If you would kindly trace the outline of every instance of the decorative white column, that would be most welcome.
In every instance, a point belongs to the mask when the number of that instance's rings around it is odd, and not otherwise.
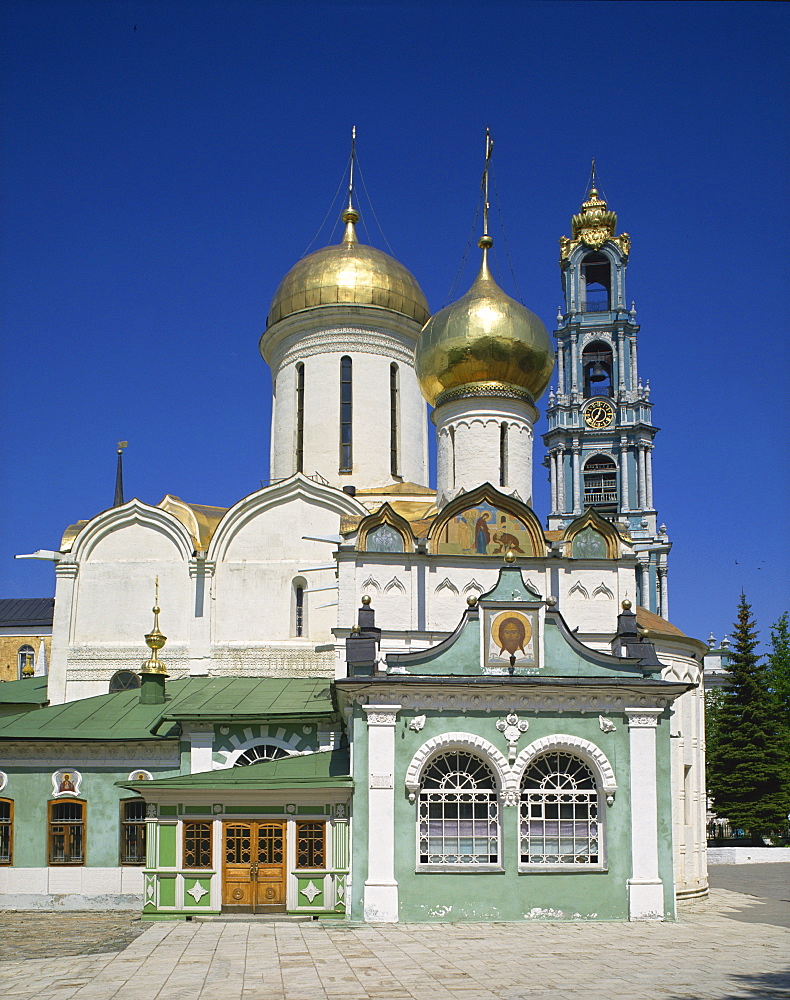
[[[622,435],[620,439],[619,457],[620,471],[620,497],[621,509],[624,513],[630,510],[630,503],[628,477],[628,444],[626,435]]]
[[[649,609],[649,596],[647,592],[649,577],[646,565],[641,560],[637,565],[638,582],[640,602],[642,606]]]
[[[557,350],[558,386],[558,394],[563,395],[565,392],[565,347],[563,342],[559,342]]]
[[[558,456],[556,450],[552,450],[549,454],[550,482],[550,494],[551,514],[555,514],[558,512],[557,493],[557,480]]]
[[[571,339],[571,391],[575,393],[578,389],[577,373],[578,367],[578,346],[576,338]]]
[[[624,333],[621,329],[617,335],[618,359],[618,387],[620,391],[625,391],[625,372],[626,366],[625,337]]]
[[[664,920],[664,887],[658,873],[658,807],[656,761],[656,731],[658,718],[664,710],[659,708],[625,708],[629,729],[632,875],[629,881],[629,920]]]
[[[646,447],[644,443],[638,443],[638,484],[639,506],[643,511],[647,507],[646,488],[646,470],[645,449]]]
[[[638,378],[637,373],[637,345],[636,338],[632,337],[630,341],[631,367],[631,389],[636,390]]]
[[[186,734],[190,744],[190,774],[210,772],[213,768],[213,746],[214,734],[213,727],[205,730],[191,730]]]
[[[654,510],[653,489],[652,464],[652,454],[653,444],[646,446],[646,493],[647,505],[650,510]]]
[[[578,443],[574,442],[572,452],[573,491],[573,512],[577,514],[581,512],[581,485],[580,462],[580,447]]]
[[[666,620],[669,620],[668,601],[668,588],[667,573],[668,571],[666,566],[659,566],[657,570],[659,581],[660,603],[660,616]]]
[[[564,447],[560,446],[558,450],[558,461],[557,498],[558,500],[557,513],[561,514],[565,512],[566,503],[565,494],[565,479],[564,456]]]
[[[364,890],[364,917],[367,922],[397,922],[399,918],[398,884],[394,876],[394,804],[395,725],[401,705],[363,705],[363,710],[367,713],[368,736],[368,872]]]

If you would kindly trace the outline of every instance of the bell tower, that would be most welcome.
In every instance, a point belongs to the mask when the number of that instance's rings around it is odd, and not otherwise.
[[[626,232],[616,236],[617,218],[597,189],[594,161],[589,190],[580,212],[572,216],[572,236],[560,238],[560,262],[565,306],[558,311],[556,331],[557,387],[549,392],[547,411],[548,431],[544,436],[551,489],[551,513],[548,519],[548,529],[562,529],[590,507],[614,522],[632,541],[639,560],[635,584],[636,602],[667,619],[668,615],[667,557],[671,545],[664,525],[658,526],[653,494],[652,457],[653,441],[658,429],[653,425],[649,383],[643,384],[638,372],[636,308],[626,306],[626,274],[631,242]]]

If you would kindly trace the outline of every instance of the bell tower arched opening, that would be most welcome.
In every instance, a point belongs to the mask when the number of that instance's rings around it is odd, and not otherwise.
[[[613,396],[613,356],[611,347],[603,341],[595,341],[585,347],[582,353],[583,391],[584,399],[596,396]]]
[[[612,290],[611,273],[611,262],[605,254],[598,252],[592,252],[585,255],[581,264],[583,307],[583,312],[604,312],[611,309],[611,294]]]
[[[617,489],[617,467],[614,461],[606,455],[597,454],[592,456],[585,461],[583,475],[584,497],[584,507],[594,507],[599,514],[617,513],[618,494]]]

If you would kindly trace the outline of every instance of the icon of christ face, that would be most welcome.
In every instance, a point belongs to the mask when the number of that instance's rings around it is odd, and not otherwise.
[[[524,623],[520,619],[513,617],[508,617],[501,622],[499,631],[500,645],[500,655],[504,654],[506,650],[511,656],[515,655],[517,651],[521,651],[522,655],[526,655],[524,648],[526,637],[526,631]]]

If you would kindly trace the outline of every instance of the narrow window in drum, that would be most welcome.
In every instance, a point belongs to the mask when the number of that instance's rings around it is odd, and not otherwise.
[[[352,360],[349,356],[345,356],[341,358],[340,401],[340,472],[352,472]]]
[[[399,427],[399,391],[398,380],[399,376],[397,363],[390,366],[390,445],[391,475],[396,478],[399,474],[399,460],[398,449]]]
[[[304,400],[305,384],[304,363],[297,363],[296,369],[296,472],[304,473]]]

